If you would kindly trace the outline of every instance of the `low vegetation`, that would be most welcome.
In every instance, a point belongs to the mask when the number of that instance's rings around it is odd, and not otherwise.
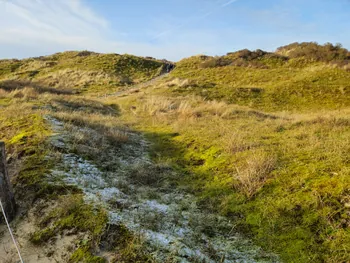
[[[172,76],[182,82],[186,80],[188,84],[176,85],[171,90],[177,94],[195,94],[210,100],[222,100],[226,102],[249,106],[263,111],[302,111],[324,109],[340,109],[350,104],[350,90],[349,81],[350,76],[348,66],[349,57],[348,51],[337,46],[328,45],[322,46],[311,43],[302,43],[279,48],[277,53],[270,53],[259,50],[255,51],[244,50],[228,54],[222,57],[216,57],[198,56],[185,59],[179,62]]]
[[[329,62],[337,64],[341,66],[344,65],[348,65],[350,61],[350,53],[347,49],[343,48],[341,44],[334,45],[330,43],[327,43],[323,45],[320,45],[315,42],[305,42],[303,43],[294,43],[278,48],[276,53],[287,56],[290,58],[303,58],[312,61],[318,61]]]
[[[96,99],[102,94],[152,79],[163,70],[163,61],[111,54],[105,55],[88,52],[67,52],[45,57],[22,60],[0,60],[0,140],[6,140],[9,156],[8,161],[18,200],[24,200],[21,206],[29,208],[34,204],[46,203],[43,213],[36,221],[37,228],[31,235],[32,242],[40,246],[60,235],[71,233],[83,233],[85,237],[75,244],[69,256],[70,262],[104,262],[106,258],[96,253],[104,247],[112,255],[111,262],[157,262],[145,247],[142,239],[123,225],[109,225],[106,211],[103,206],[84,201],[82,190],[50,175],[56,164],[61,163],[63,154],[75,154],[90,161],[102,171],[109,172],[121,167],[115,152],[130,149],[124,146],[132,145],[134,129],[152,143],[150,155],[156,165],[129,168],[134,176],[130,182],[136,186],[169,187],[195,195],[200,207],[230,218],[238,230],[251,238],[266,250],[276,252],[284,262],[350,262],[349,246],[350,242],[350,168],[349,163],[350,141],[350,93],[349,52],[339,45],[308,43],[295,43],[271,52],[242,50],[219,57],[195,56],[178,62],[175,69],[169,76],[133,93]],[[48,116],[62,123],[66,147],[52,146],[49,142],[54,135]],[[127,185],[119,185],[127,194],[131,188]],[[63,208],[63,199],[69,201]],[[161,190],[152,196],[162,195]]]
[[[39,247],[54,243],[56,239],[66,235],[76,235],[82,238],[71,245],[71,250],[64,253],[68,255],[67,262],[107,262],[105,258],[97,255],[107,230],[108,216],[106,210],[101,205],[88,203],[84,200],[83,192],[75,186],[67,184],[60,178],[53,176],[53,172],[56,168],[56,163],[62,162],[62,156],[67,150],[54,145],[50,142],[55,136],[50,118],[55,117],[65,124],[65,130],[70,133],[70,138],[67,142],[69,151],[93,160],[104,169],[112,169],[114,164],[109,156],[100,154],[129,140],[126,134],[127,127],[117,127],[118,106],[114,105],[105,105],[99,102],[76,97],[72,91],[52,88],[45,88],[32,82],[5,81],[0,83],[0,140],[5,141],[7,149],[9,171],[14,187],[17,202],[21,210],[34,216],[36,230],[30,233],[25,233],[33,244]],[[133,237],[133,233],[120,232],[116,238],[121,239],[117,247],[124,246],[114,257],[133,263],[132,258],[151,258],[141,245],[141,241]],[[116,247],[109,245],[110,252],[115,251]],[[128,235],[124,240],[122,234]]]
[[[186,176],[177,179],[178,186],[198,195],[203,206],[235,219],[240,228],[266,248],[278,251],[286,262],[339,262],[349,260],[349,254],[346,249],[349,237],[348,189],[350,185],[349,176],[348,153],[350,149],[349,110],[332,112],[301,114],[296,115],[283,113],[269,114],[234,105],[226,105],[221,102],[208,101],[194,97],[174,97],[164,88],[165,94],[151,97],[140,94],[131,99],[126,97],[121,105],[126,109],[138,104],[136,112],[130,112],[124,116],[126,122],[131,121],[154,142],[153,158],[172,164]]]
[[[32,58],[21,60],[0,60],[0,80],[14,80],[18,82],[34,82],[43,87],[53,87],[61,89],[74,89],[75,92],[101,94],[108,92],[127,88],[127,86],[149,80],[160,74],[164,68],[164,62],[149,58],[142,58],[130,55],[108,54],[102,54],[85,51],[79,52],[72,51],[68,52],[58,53],[50,56]]]
[[[338,89],[341,84],[345,85],[349,74],[346,70],[333,67],[323,62],[307,62],[300,68],[287,69],[288,63],[296,63],[290,57],[284,66],[274,66],[276,69],[263,69],[267,72],[262,76],[262,68],[247,66],[200,67],[201,60],[207,61],[207,57],[194,57],[180,62],[168,80],[153,87],[142,93],[119,99],[123,114],[124,122],[131,123],[147,134],[148,138],[154,143],[152,155],[154,159],[170,163],[185,175],[182,179],[176,179],[179,186],[197,195],[204,207],[212,209],[235,219],[240,229],[245,232],[266,248],[278,252],[285,262],[347,262],[350,256],[346,248],[349,243],[349,169],[350,136],[349,97],[346,92],[339,96],[325,95],[309,78],[313,74],[326,79],[323,87]],[[269,83],[275,85],[273,81],[279,78],[277,72],[281,72],[280,79],[285,78],[284,83],[289,86],[289,92],[302,92],[292,104],[278,104],[265,97],[265,99],[239,96],[230,90],[225,90],[222,83],[232,83],[246,81],[254,81],[258,85]],[[288,80],[288,72],[292,72],[290,76],[308,83],[312,89],[312,99],[306,99],[298,83]],[[258,97],[259,92],[251,91],[249,95]],[[231,96],[234,100],[227,99],[221,92]],[[268,96],[277,96],[271,92]],[[287,97],[282,100],[291,100]]]

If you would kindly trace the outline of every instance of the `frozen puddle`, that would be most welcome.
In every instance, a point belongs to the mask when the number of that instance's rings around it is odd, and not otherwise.
[[[198,208],[193,197],[171,190],[166,191],[147,185],[139,185],[133,184],[133,173],[137,170],[147,169],[153,164],[147,156],[147,147],[141,136],[133,134],[134,138],[142,142],[138,151],[130,151],[128,156],[122,155],[119,150],[113,154],[119,154],[115,159],[118,164],[113,172],[102,172],[97,166],[75,154],[62,154],[62,162],[58,164],[51,174],[62,179],[68,184],[76,185],[84,191],[87,201],[103,205],[109,213],[110,224],[123,224],[135,233],[140,234],[144,239],[150,252],[162,263],[170,256],[176,262],[204,262],[213,263],[218,262],[222,263],[237,262],[278,262],[277,257],[263,252],[259,247],[253,245],[246,239],[235,233],[234,224],[223,217],[207,213]],[[52,124],[56,132],[63,132],[63,125],[56,120]],[[57,142],[57,134],[52,143]],[[62,147],[63,142],[60,140],[59,146]]]

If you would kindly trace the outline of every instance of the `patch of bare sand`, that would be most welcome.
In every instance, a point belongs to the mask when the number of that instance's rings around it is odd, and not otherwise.
[[[35,209],[31,209],[26,217],[17,217],[11,224],[13,231],[13,233],[20,248],[22,257],[25,263],[46,263],[67,262],[76,245],[76,241],[80,239],[79,235],[57,235],[55,239],[39,246],[33,245],[30,241],[30,234],[39,229],[35,226],[36,218],[37,218],[34,212]],[[0,263],[16,263],[20,261],[15,247],[13,243],[9,232],[6,225],[0,225]]]

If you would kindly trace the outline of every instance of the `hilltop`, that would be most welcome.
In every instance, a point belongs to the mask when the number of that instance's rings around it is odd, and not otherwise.
[[[338,109],[349,105],[350,83],[350,53],[346,49],[328,44],[323,46],[312,43],[295,43],[290,45],[278,48],[276,52],[265,52],[261,50],[254,51],[244,50],[233,52],[221,57],[195,56],[179,62],[173,76],[189,80],[190,85],[176,89],[180,93],[193,93],[209,99],[223,100],[227,102],[242,105],[248,105],[255,108],[274,111],[287,110],[330,109]]]
[[[29,262],[183,262],[334,262],[350,261],[350,196],[349,156],[350,148],[350,53],[340,45],[309,43],[294,43],[280,48],[274,52],[242,50],[215,57],[200,55],[180,60],[169,74],[165,74],[167,64],[171,62],[128,55],[102,54],[85,51],[65,52],[43,57],[20,60],[0,60],[0,140],[7,142],[8,164],[21,214],[12,225]],[[3,245],[8,243],[8,235],[4,234],[0,239],[1,244],[9,259],[13,250]]]
[[[39,82],[43,85],[55,88],[62,89],[68,88],[80,93],[102,93],[109,90],[116,90],[152,79],[163,72],[166,61],[161,61],[150,57],[144,58],[130,55],[108,54],[103,54],[86,51],[66,51],[68,52],[57,53],[52,55],[20,60],[13,59],[11,60],[0,60],[0,79],[6,79],[18,81],[24,81]]]

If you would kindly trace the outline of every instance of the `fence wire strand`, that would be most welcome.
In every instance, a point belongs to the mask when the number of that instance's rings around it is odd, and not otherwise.
[[[11,236],[13,242],[16,248],[21,263],[25,263],[24,262],[22,258],[20,250],[15,239],[12,231],[6,216],[6,213],[5,213],[3,205],[1,200],[0,199],[0,204],[2,212],[3,215],[8,229]]]

